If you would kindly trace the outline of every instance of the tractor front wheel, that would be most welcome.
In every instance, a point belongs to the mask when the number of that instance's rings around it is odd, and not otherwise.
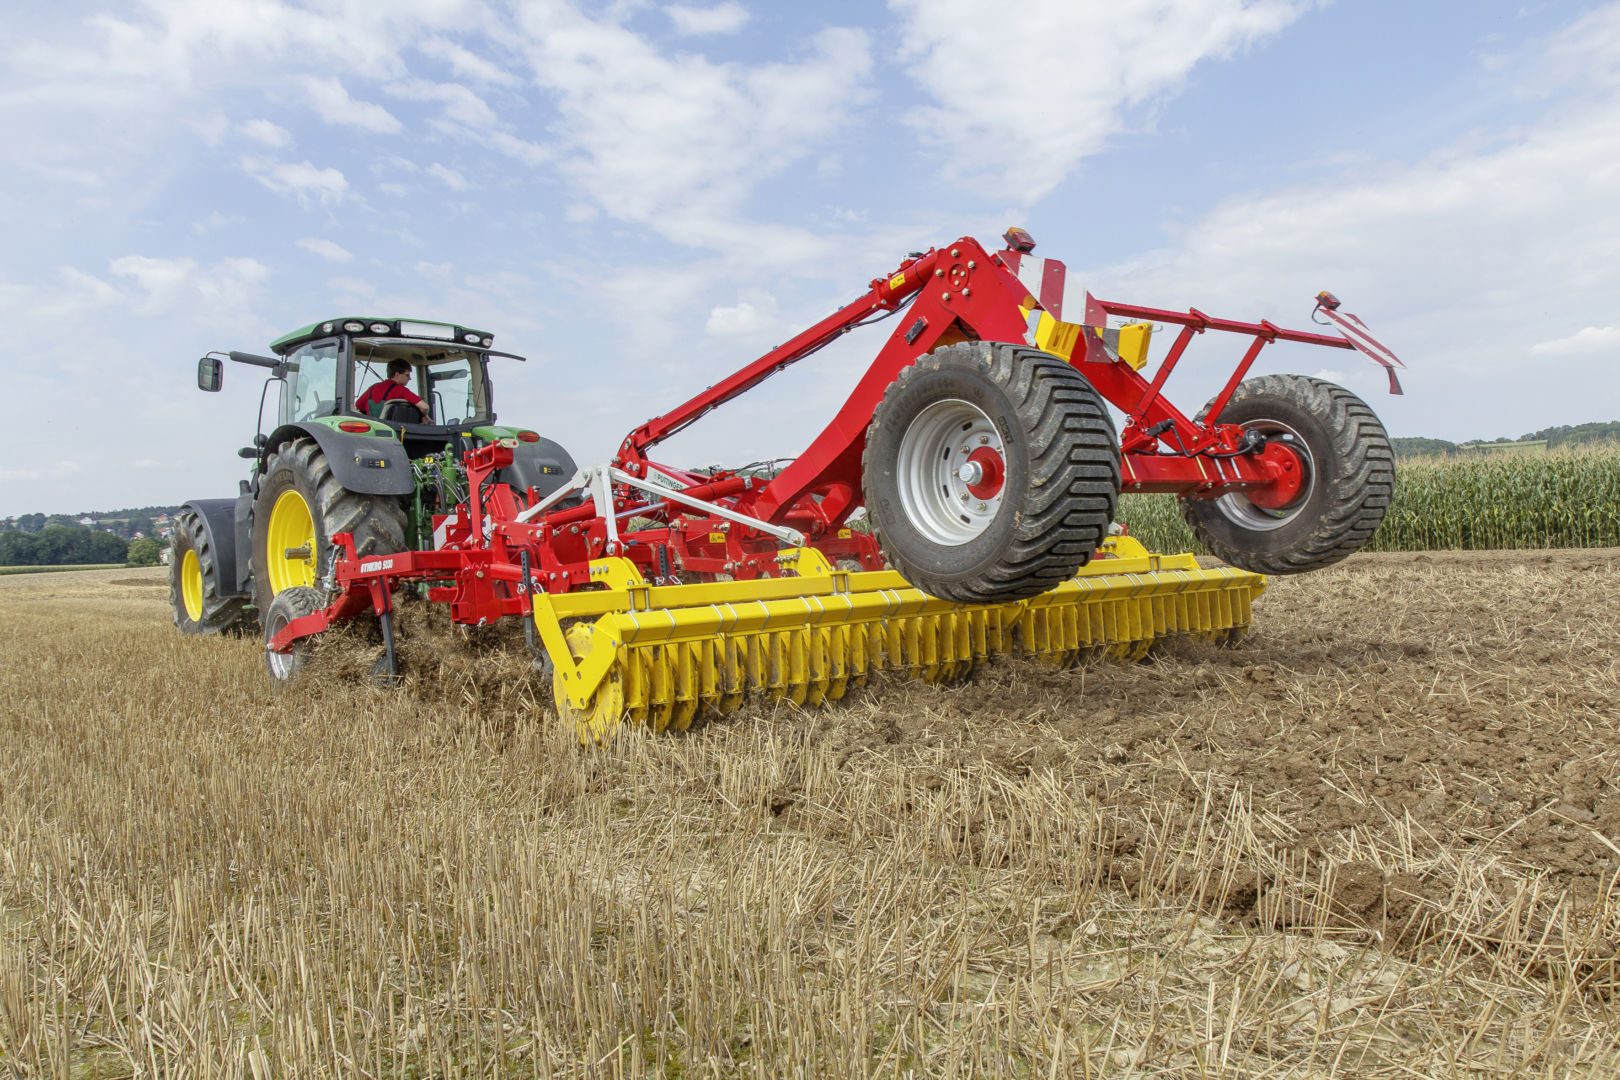
[[[868,432],[863,464],[866,504],[885,557],[913,585],[932,596],[961,603],[997,603],[1043,593],[1076,572],[1109,534],[1120,484],[1119,448],[1112,421],[1100,395],[1072,365],[1055,356],[1017,344],[970,342],[941,347],[900,372],[876,409]]]
[[[1321,379],[1295,375],[1269,375],[1242,382],[1217,420],[1262,435],[1268,446],[1280,446],[1294,457],[1298,480],[1284,500],[1236,492],[1209,499],[1181,498],[1184,519],[1207,550],[1229,564],[1258,573],[1281,575],[1310,571],[1336,563],[1363,547],[1372,537],[1390,505],[1394,481],[1393,453],[1384,427],[1368,405],[1350,391]]]
[[[399,552],[405,549],[406,514],[397,497],[358,494],[348,490],[335,478],[324,453],[312,438],[300,437],[287,442],[270,454],[254,505],[253,518],[255,604],[261,612],[266,612],[275,596],[291,588],[315,586],[330,568],[332,536],[345,531],[353,535],[358,556]]]
[[[173,622],[183,634],[198,635],[228,633],[239,634],[252,630],[254,620],[244,597],[222,595],[217,558],[207,530],[199,514],[193,509],[183,509],[176,515],[173,530],[169,571],[169,588]]]

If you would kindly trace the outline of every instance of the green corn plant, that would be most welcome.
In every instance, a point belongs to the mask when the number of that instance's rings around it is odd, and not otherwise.
[[[1404,459],[1397,464],[1395,492],[1390,511],[1367,549],[1376,551],[1469,550],[1620,546],[1620,448],[1530,454]],[[1173,496],[1125,494],[1120,500],[1119,520],[1150,549],[1167,552],[1199,550]]]

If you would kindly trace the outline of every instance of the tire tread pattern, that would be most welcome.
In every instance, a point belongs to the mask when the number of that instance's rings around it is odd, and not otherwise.
[[[314,493],[314,505],[310,508],[317,521],[317,534],[326,541],[317,554],[316,571],[317,579],[326,573],[330,538],[341,531],[353,534],[357,556],[366,556],[406,551],[406,513],[397,497],[360,494],[350,491],[338,481],[318,443],[313,438],[303,436],[289,440],[267,458],[264,476],[267,480],[284,467],[303,478],[307,489]],[[260,598],[259,608],[266,611],[271,600],[268,579],[261,566],[254,565],[255,595]],[[268,520],[259,521],[256,511],[255,532],[268,526]]]
[[[1272,576],[1310,572],[1337,563],[1362,548],[1372,538],[1391,505],[1394,487],[1394,455],[1386,430],[1371,408],[1355,394],[1327,380],[1307,376],[1272,374],[1241,382],[1227,407],[1253,397],[1282,398],[1317,416],[1328,430],[1338,462],[1329,492],[1329,506],[1309,535],[1285,552],[1265,553],[1239,548],[1212,535],[1206,524],[1207,514],[1220,512],[1211,502],[1181,499],[1182,516],[1207,551],[1231,565]],[[1210,409],[1208,403],[1198,416],[1201,421]]]
[[[329,604],[326,595],[318,588],[303,586],[293,586],[276,595],[266,610],[264,621],[264,637],[266,644],[283,628],[292,621],[321,610]],[[292,681],[298,677],[308,659],[308,646],[311,639],[307,638],[294,643],[291,655],[293,660],[285,679],[280,679],[270,660],[270,652],[266,651],[266,665],[273,684]]]
[[[1110,534],[1122,476],[1114,424],[1099,394],[1072,364],[1043,351],[1016,344],[976,342],[939,349],[901,371],[874,413],[873,428],[884,422],[884,405],[915,377],[963,362],[963,353],[1009,395],[1029,448],[1029,479],[1011,541],[997,560],[974,580],[938,580],[886,552],[891,562],[918,588],[941,599],[976,604],[1007,602],[1041,594],[1074,574]],[[881,544],[884,532],[881,515],[873,508],[874,527]],[[862,469],[870,475],[871,438],[869,433]]]
[[[183,508],[175,517],[172,536],[169,581],[171,609],[174,625],[183,632],[206,635],[251,633],[256,627],[256,620],[245,596],[221,596],[218,586],[218,565],[208,532],[198,512]],[[201,619],[193,623],[185,611],[182,588],[183,556],[188,549],[196,552],[203,583],[203,609]]]

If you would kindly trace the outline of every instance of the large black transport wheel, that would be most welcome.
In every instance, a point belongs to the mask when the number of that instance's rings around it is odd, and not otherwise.
[[[175,517],[170,553],[169,588],[173,622],[183,634],[195,635],[251,632],[255,620],[245,597],[230,595],[221,589],[218,560],[200,515],[192,509],[183,509]]]
[[[1264,506],[1239,492],[1212,499],[1181,499],[1183,518],[1210,553],[1237,567],[1274,576],[1310,571],[1336,563],[1363,547],[1372,537],[1390,506],[1394,481],[1394,457],[1385,429],[1368,405],[1346,389],[1321,379],[1295,375],[1269,375],[1242,382],[1217,420],[1262,434],[1269,444],[1283,444],[1297,456],[1301,478],[1297,495],[1281,506]]]
[[[932,596],[963,603],[1005,602],[1039,594],[1076,573],[1109,534],[1120,485],[1119,449],[1114,427],[1101,397],[1072,365],[1049,354],[1017,344],[967,342],[940,348],[902,371],[881,400],[868,431],[863,463],[866,504],[885,557],[909,582]]]
[[[406,514],[399,497],[357,494],[344,488],[334,476],[322,450],[312,438],[300,437],[286,443],[270,454],[253,508],[253,556],[255,603],[261,612],[267,611],[274,596],[292,587],[314,587],[329,570],[331,537],[340,532],[352,533],[358,555],[386,554],[405,550]]]
[[[277,594],[264,611],[264,638],[266,645],[290,623],[297,618],[319,611],[327,605],[325,594],[319,589],[302,586],[293,586]],[[303,638],[296,642],[288,652],[278,654],[266,648],[265,655],[268,670],[274,685],[285,686],[297,678],[307,663],[312,638]]]

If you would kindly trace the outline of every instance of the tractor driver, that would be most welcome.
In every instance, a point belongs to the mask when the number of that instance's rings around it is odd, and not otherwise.
[[[375,384],[362,394],[356,402],[356,410],[368,415],[380,415],[386,402],[400,399],[413,404],[421,411],[423,423],[430,422],[431,418],[428,404],[408,387],[412,366],[405,360],[397,359],[389,362],[387,369],[387,378]]]

